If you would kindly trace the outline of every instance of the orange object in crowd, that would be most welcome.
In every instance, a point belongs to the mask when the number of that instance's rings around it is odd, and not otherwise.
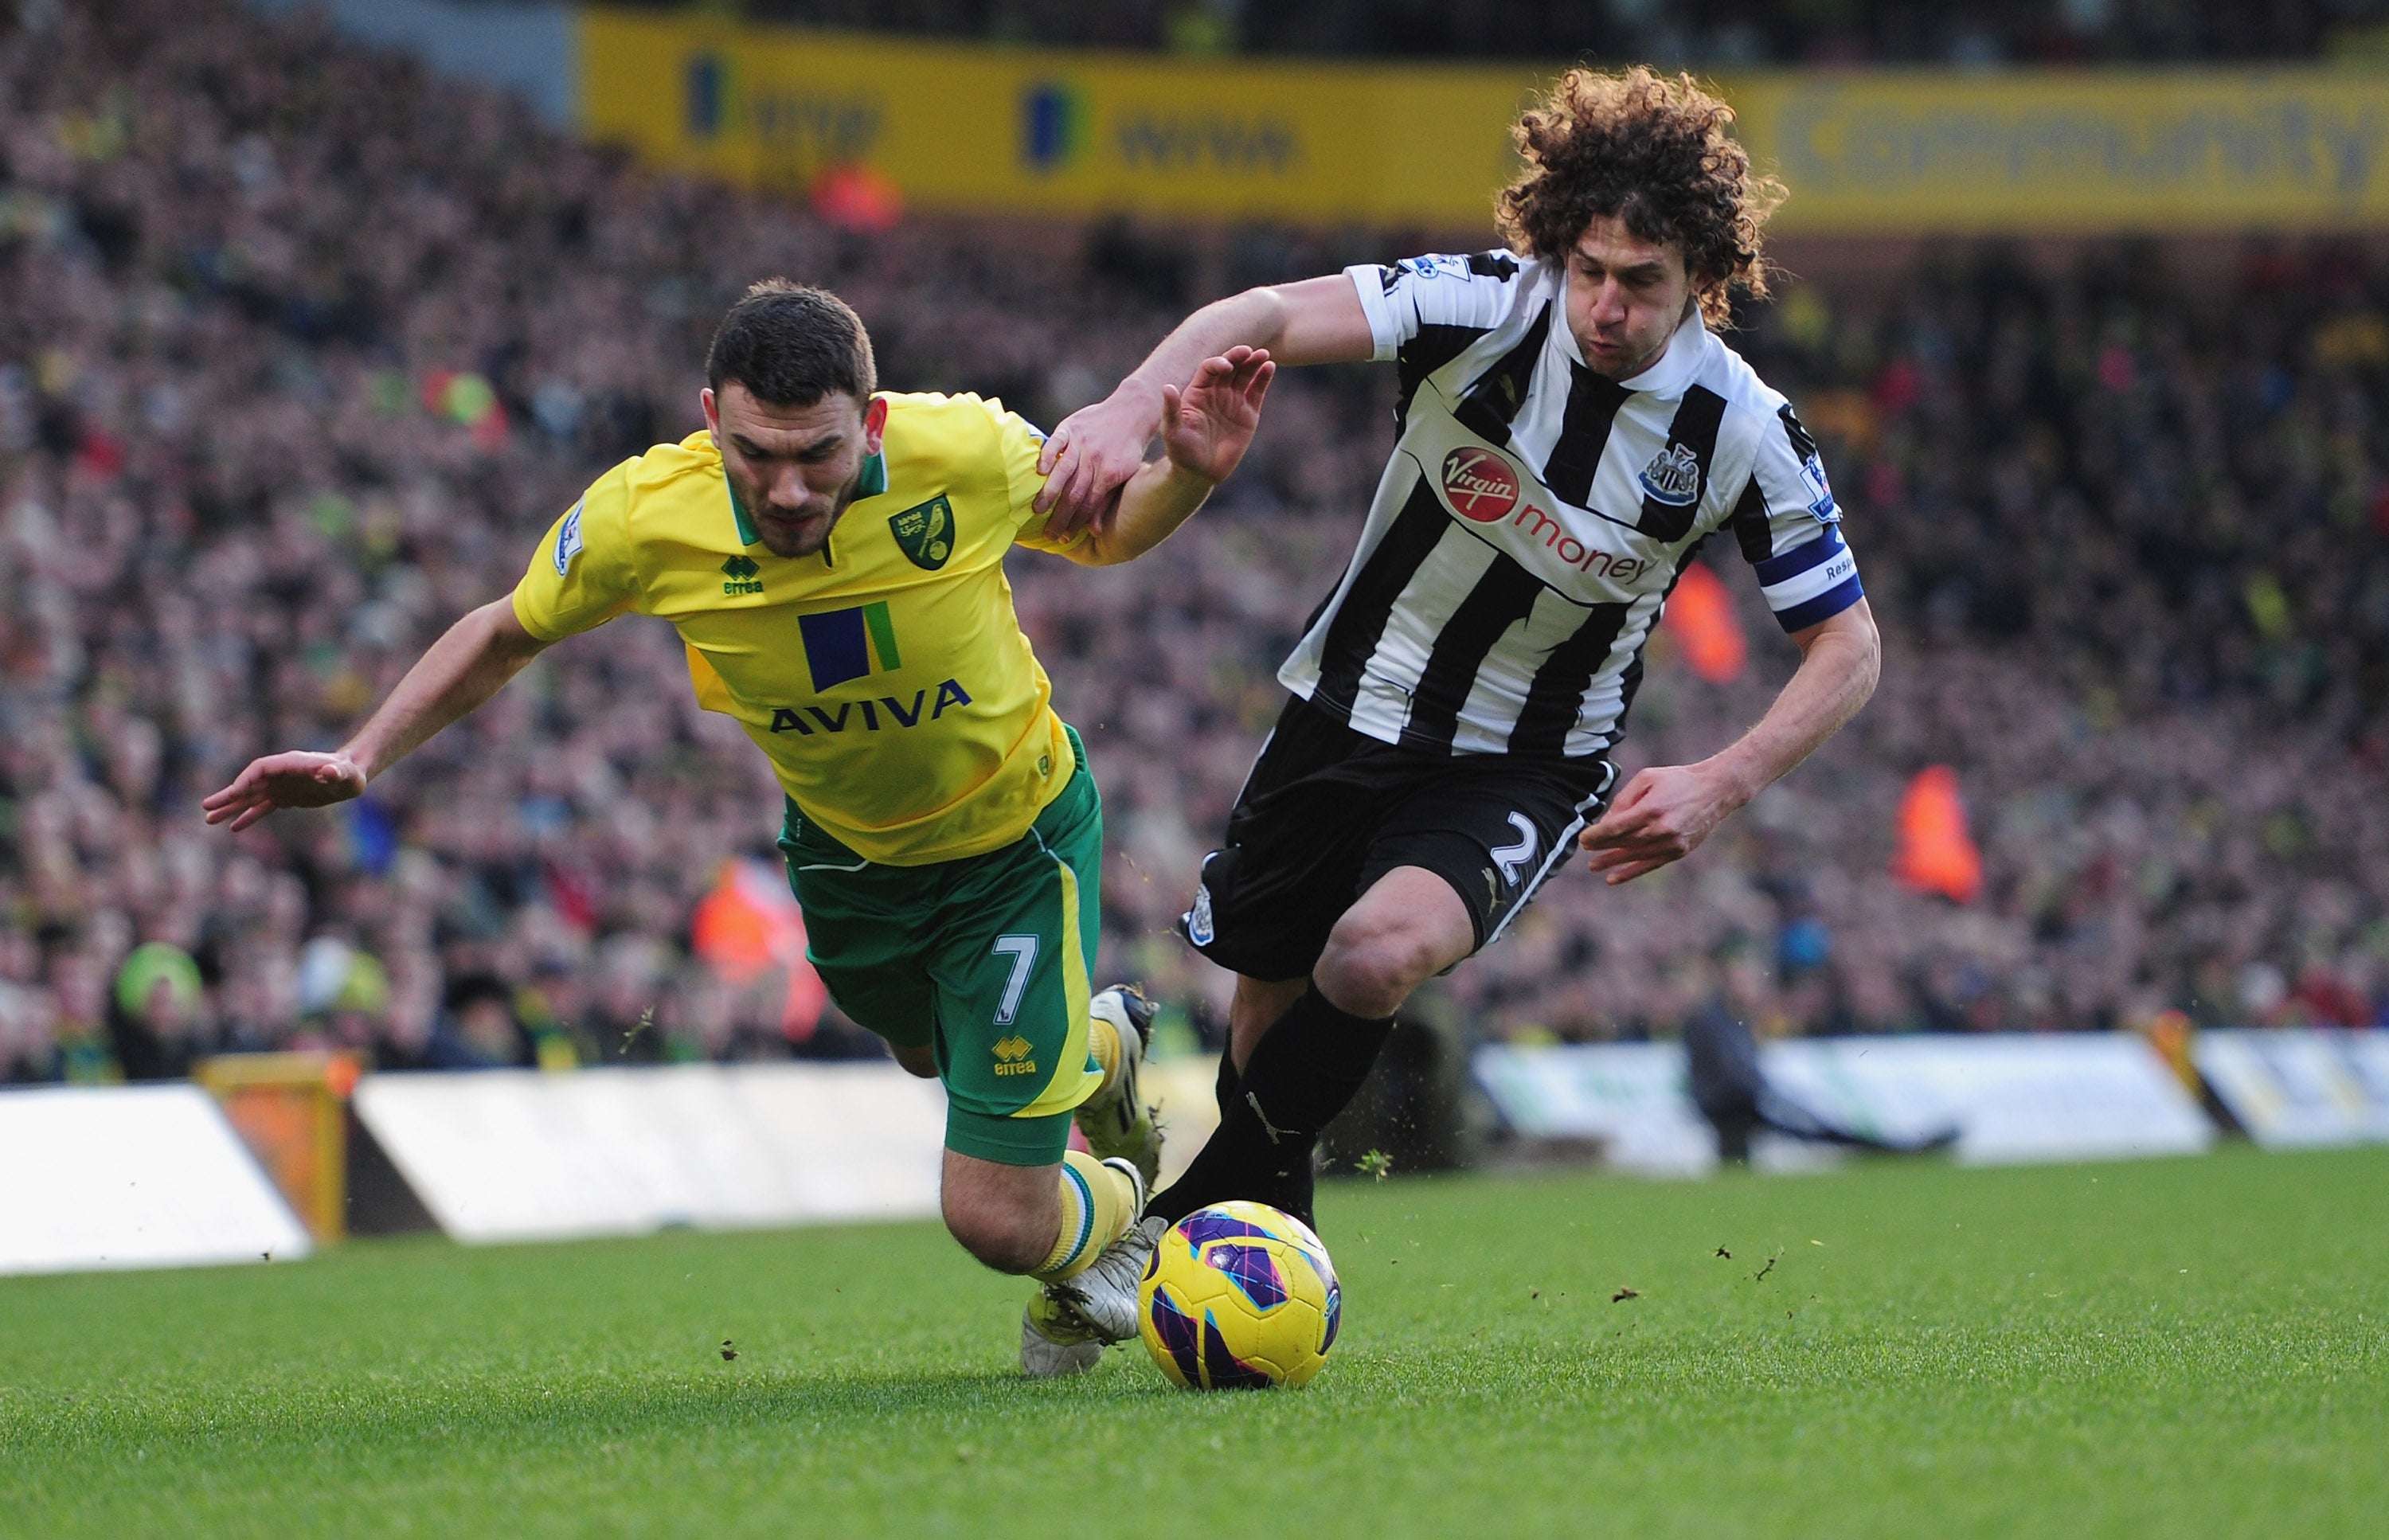
[[[902,215],[902,197],[892,180],[864,165],[841,165],[825,170],[815,179],[811,191],[815,212],[840,228],[864,234],[881,234],[892,228]]]
[[[1731,598],[1724,584],[1706,565],[1695,560],[1685,568],[1663,612],[1661,624],[1680,647],[1696,676],[1711,683],[1728,683],[1740,677],[1748,655],[1745,641]]]
[[[692,918],[691,935],[694,953],[735,986],[752,983],[769,970],[786,970],[789,984],[780,1028],[795,1042],[812,1036],[827,999],[825,987],[806,957],[807,936],[800,909],[777,870],[761,861],[734,859],[723,861],[713,888],[700,900]]]
[[[1914,889],[1942,895],[1959,904],[1970,904],[1980,896],[1983,882],[1982,855],[1969,833],[1955,770],[1942,764],[1923,769],[1910,782],[1897,811],[1897,845],[1891,870],[1895,878]]]

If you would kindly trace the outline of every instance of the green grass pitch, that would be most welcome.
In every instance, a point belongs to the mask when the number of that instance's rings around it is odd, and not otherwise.
[[[2193,1160],[1994,1171],[1879,1164],[1831,1176],[1654,1185],[1587,1175],[1400,1179],[1331,1187],[1322,1215],[1347,1291],[1346,1332],[1328,1368],[1305,1391],[1200,1395],[1171,1390],[1132,1344],[1079,1381],[1026,1384],[1012,1366],[1023,1285],[979,1271],[927,1224],[468,1251],[432,1240],[355,1243],[307,1263],[224,1270],[0,1280],[0,1531],[11,1534],[1269,1535],[1570,1534],[1651,1536],[2382,1535],[2389,1524],[2389,1149],[2271,1156],[2240,1149]]]

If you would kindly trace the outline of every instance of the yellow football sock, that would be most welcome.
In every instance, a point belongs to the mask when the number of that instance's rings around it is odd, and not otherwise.
[[[1104,1075],[1103,1083],[1090,1098],[1090,1101],[1099,1101],[1113,1092],[1119,1081],[1123,1053],[1118,1030],[1113,1023],[1100,1015],[1090,1015],[1088,1047]]]
[[[1135,1218],[1135,1190],[1129,1177],[1080,1151],[1067,1151],[1059,1178],[1062,1221],[1054,1251],[1031,1276],[1045,1283],[1066,1279],[1083,1270],[1115,1240],[1124,1233]]]

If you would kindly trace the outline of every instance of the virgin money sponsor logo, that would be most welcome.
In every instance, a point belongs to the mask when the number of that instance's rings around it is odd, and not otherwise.
[[[1470,446],[1453,449],[1442,463],[1441,478],[1446,497],[1454,510],[1463,517],[1477,523],[1495,523],[1509,515],[1519,501],[1520,482],[1515,473],[1503,458],[1484,448]]]
[[[1520,508],[1512,522],[1513,528],[1523,532],[1529,541],[1539,542],[1570,568],[1621,584],[1631,583],[1652,570],[1655,565],[1652,560],[1592,549],[1569,532],[1557,518],[1530,503]]]

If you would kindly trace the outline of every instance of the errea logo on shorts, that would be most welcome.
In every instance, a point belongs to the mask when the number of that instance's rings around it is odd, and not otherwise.
[[[991,1047],[996,1062],[992,1072],[998,1076],[1033,1075],[1037,1068],[1035,1062],[1028,1058],[1034,1045],[1016,1034],[998,1040]]]

